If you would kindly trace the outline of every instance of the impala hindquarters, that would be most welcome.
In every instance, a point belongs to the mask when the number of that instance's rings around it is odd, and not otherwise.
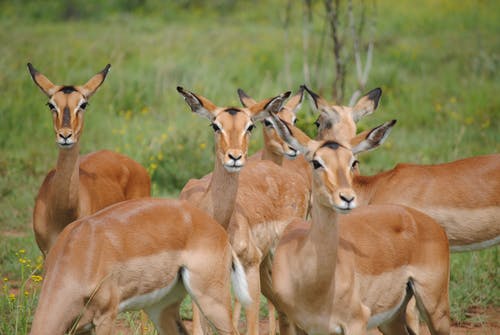
[[[179,317],[179,307],[186,293],[197,303],[217,332],[224,334],[237,334],[232,325],[230,286],[231,275],[238,297],[244,301],[248,301],[247,286],[242,267],[231,248],[227,235],[222,227],[202,211],[182,201],[162,199],[138,199],[119,203],[69,225],[61,234],[46,260],[45,277],[31,332],[34,335],[62,335],[78,319],[77,330],[88,330],[94,327],[97,335],[112,334],[118,312],[140,308],[147,312],[160,334],[186,333]]]

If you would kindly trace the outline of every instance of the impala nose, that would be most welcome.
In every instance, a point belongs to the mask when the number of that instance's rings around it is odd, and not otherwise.
[[[59,137],[65,141],[71,137],[73,135],[70,133],[66,136],[62,135],[64,134],[59,134]]]
[[[354,195],[347,195],[340,193],[339,195],[341,199],[347,203],[348,204],[349,204],[354,201],[355,197]]]
[[[235,160],[233,161],[237,161],[242,158],[242,155],[240,154],[237,156],[236,156],[231,153],[228,154],[228,155],[230,159]]]

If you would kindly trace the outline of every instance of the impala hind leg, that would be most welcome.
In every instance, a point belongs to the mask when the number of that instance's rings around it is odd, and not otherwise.
[[[259,335],[259,320],[260,298],[261,291],[260,282],[260,274],[258,265],[253,265],[246,268],[246,277],[247,277],[249,293],[252,301],[249,305],[245,307],[247,326],[247,335]]]
[[[207,271],[201,272],[194,272],[184,269],[182,273],[182,278],[184,285],[191,297],[198,307],[201,313],[200,314],[206,318],[210,326],[213,326],[218,334],[238,334],[232,323],[231,312],[231,303],[230,276],[229,267],[224,271],[213,270],[213,267],[205,267]],[[220,278],[217,278],[217,274],[220,274]]]
[[[448,295],[448,285],[443,292],[443,287],[434,287],[431,285],[421,285],[417,280],[410,282],[413,290],[416,302],[417,308],[428,327],[431,334],[434,335],[446,335],[450,334],[450,313]]]
[[[183,324],[179,316],[179,312],[181,301],[165,307],[153,306],[146,309],[145,310],[149,317],[155,325],[157,330],[160,335],[184,335],[188,333]]]

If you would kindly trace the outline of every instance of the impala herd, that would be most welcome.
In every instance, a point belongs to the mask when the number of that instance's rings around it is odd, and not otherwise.
[[[245,307],[247,335],[259,334],[259,305],[261,292],[269,302],[270,334],[276,334],[275,312],[278,316],[280,334],[367,334],[367,329],[376,328],[384,334],[419,334],[419,316],[433,335],[450,333],[449,291],[449,251],[475,250],[500,244],[500,154],[474,157],[439,165],[398,164],[394,169],[371,176],[361,176],[356,155],[382,145],[395,124],[394,120],[357,135],[356,122],[377,109],[382,92],[377,88],[367,93],[352,107],[332,105],[304,85],[292,96],[290,91],[258,102],[239,88],[238,93],[243,107],[222,107],[196,93],[176,87],[191,111],[209,120],[214,133],[215,155],[213,172],[199,179],[192,179],[183,187],[178,200],[150,198],[151,184],[147,171],[131,158],[106,150],[79,156],[79,145],[87,102],[105,80],[110,64],[81,86],[55,85],[28,62],[31,78],[48,98],[59,152],[56,167],[48,173],[37,195],[33,215],[33,225],[36,241],[45,258],[43,283],[31,330],[32,335],[75,333],[113,334],[117,314],[123,311],[142,309],[154,323],[159,334],[189,334],[180,317],[180,305],[187,294],[193,301],[193,334],[237,334],[241,306]],[[306,94],[310,95],[314,109],[319,113],[317,139],[312,139],[295,126],[296,116]],[[263,123],[264,149],[247,158],[249,140],[257,122]]]

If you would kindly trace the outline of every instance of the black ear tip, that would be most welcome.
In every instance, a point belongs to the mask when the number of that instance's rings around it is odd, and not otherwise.
[[[178,88],[176,88],[179,93],[183,93],[184,91],[183,87],[179,86],[176,87]]]
[[[287,98],[291,95],[291,91],[288,91],[284,93],[284,97]]]
[[[108,63],[105,68],[104,71],[107,72],[110,70],[111,66],[112,65]]]
[[[394,119],[389,122],[389,126],[393,126],[398,122],[396,121],[398,120]]]
[[[380,98],[382,94],[382,89],[378,87],[372,90],[368,93],[369,98],[372,100],[376,100],[380,99]]]
[[[27,65],[29,72],[33,75],[37,72],[33,65],[31,64],[33,63],[28,62]]]
[[[238,87],[237,92],[240,97],[248,97],[246,98],[250,97],[245,93],[243,89],[239,88]]]

